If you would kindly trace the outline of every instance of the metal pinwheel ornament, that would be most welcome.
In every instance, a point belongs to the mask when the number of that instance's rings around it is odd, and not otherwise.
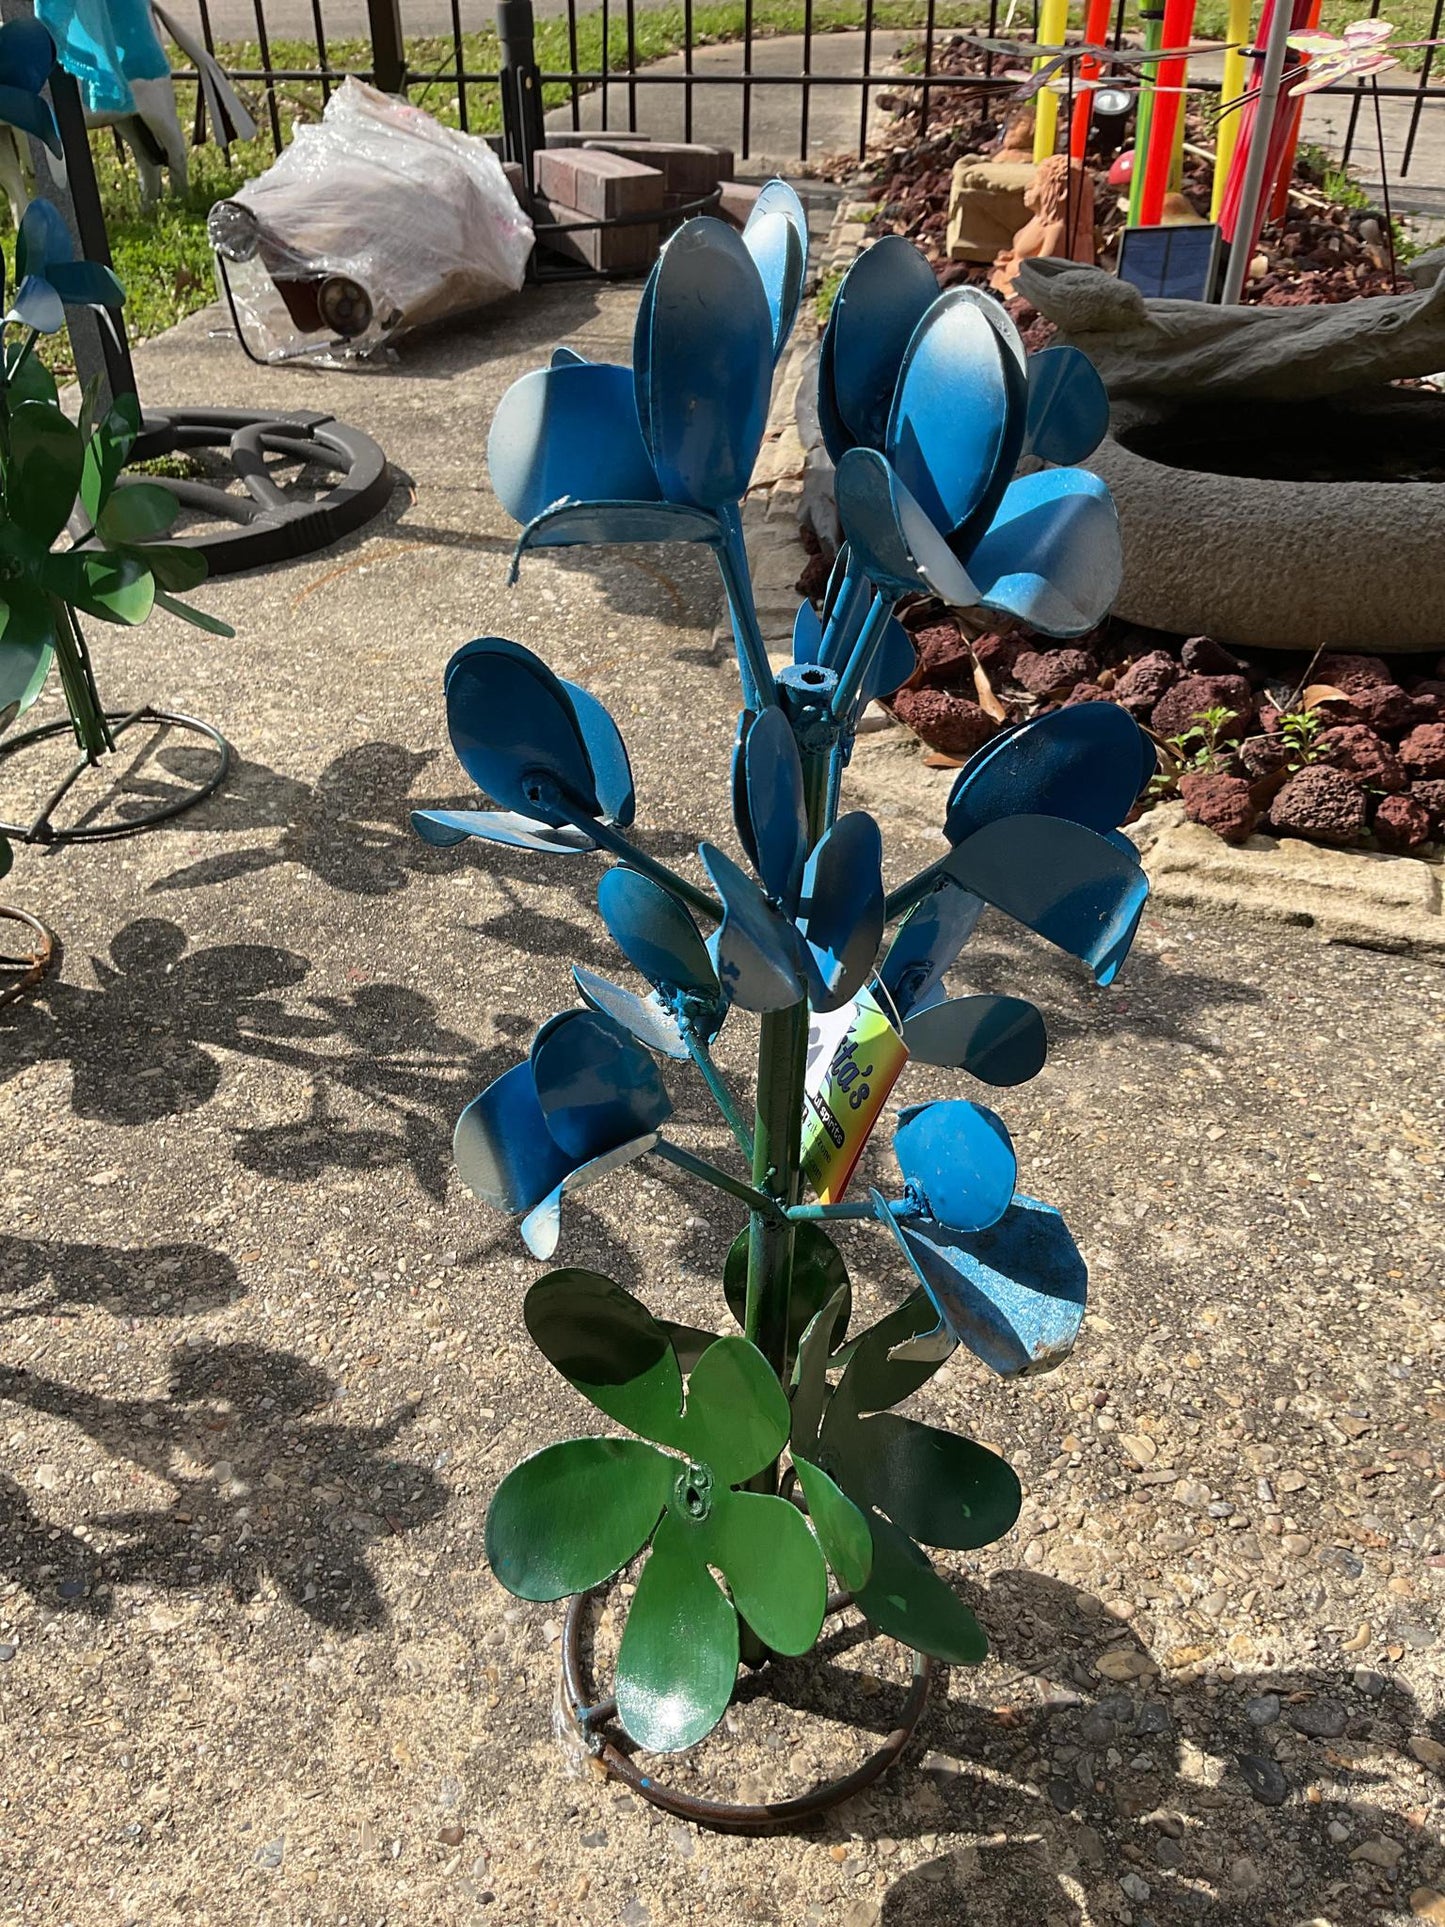
[[[1021,1501],[1016,1475],[992,1450],[895,1412],[960,1346],[1004,1377],[1045,1370],[1067,1357],[1085,1315],[1086,1267],[1058,1212],[1020,1190],[1019,1159],[1002,1116],[971,1096],[900,1105],[892,1148],[846,1198],[804,1178],[803,1117],[816,1114],[822,1025],[882,1024],[901,1059],[959,1072],[986,1096],[1036,1076],[1048,1052],[1044,1017],[1026,998],[947,988],[981,915],[992,907],[1110,980],[1128,953],[1148,891],[1135,851],[1121,830],[1153,768],[1153,749],[1128,713],[1107,703],[1055,710],[1001,733],[960,772],[945,813],[946,854],[890,892],[875,820],[838,804],[862,704],[907,679],[915,658],[896,606],[918,593],[1008,614],[1054,635],[1081,634],[1105,615],[1119,578],[1118,528],[1105,486],[1078,466],[1104,433],[1108,409],[1094,368],[1071,348],[1030,357],[1001,306],[967,289],[939,294],[929,265],[904,241],[880,241],[844,277],[821,348],[818,402],[846,538],[822,613],[799,609],[792,665],[772,671],[754,613],[738,514],[762,434],[772,373],[799,305],[807,226],[792,190],[772,182],[742,236],[710,219],[686,223],[667,244],[641,298],[630,369],[559,354],[502,398],[489,439],[493,486],[522,527],[517,555],[556,545],[679,540],[713,548],[728,592],[743,694],[730,785],[735,849],[699,842],[704,887],[683,877],[632,840],[636,801],[626,745],[603,705],[513,641],[483,636],[455,653],[444,682],[449,734],[482,806],[416,812],[417,831],[438,846],[475,838],[538,855],[600,858],[599,915],[634,981],[575,968],[580,1004],[541,1025],[528,1054],[478,1095],[456,1127],[456,1164],[475,1196],[518,1219],[531,1252],[547,1259],[565,1239],[564,1200],[635,1160],[657,1156],[735,1203],[741,1223],[722,1278],[732,1333],[677,1325],[595,1272],[555,1269],[526,1294],[528,1332],[554,1368],[628,1435],[548,1445],[504,1479],[488,1514],[488,1556],[499,1581],[523,1598],[549,1601],[604,1586],[642,1558],[617,1657],[616,1711],[630,1739],[651,1752],[692,1746],[722,1718],[742,1661],[809,1651],[824,1619],[828,1569],[875,1625],[931,1659],[969,1665],[985,1654],[985,1633],[925,1549],[976,1549],[1011,1529]],[[856,1333],[848,1269],[829,1229],[836,1220],[872,1221],[903,1303]],[[669,1137],[671,1078],[698,1072],[737,1148],[716,1161]],[[720,1031],[757,1019],[756,1090],[741,1098],[711,1054]]]

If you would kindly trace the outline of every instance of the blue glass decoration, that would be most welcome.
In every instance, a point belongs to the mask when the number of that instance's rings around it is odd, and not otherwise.
[[[565,1199],[645,1156],[715,1189],[740,1226],[724,1275],[724,1302],[743,1335],[670,1324],[612,1281],[576,1267],[552,1270],[527,1293],[526,1323],[547,1362],[624,1434],[547,1445],[507,1476],[488,1513],[487,1546],[496,1576],[524,1599],[554,1599],[599,1585],[642,1558],[617,1657],[617,1708],[631,1739],[653,1751],[692,1745],[722,1717],[742,1658],[807,1651],[822,1621],[828,1568],[878,1627],[942,1661],[977,1663],[985,1634],[923,1549],[980,1547],[1010,1529],[1022,1498],[1015,1475],[989,1448],[892,1412],[962,1345],[1002,1375],[1044,1370],[1067,1355],[1084,1317],[1086,1269],[1057,1211],[1019,1192],[1016,1152],[1003,1119],[967,1097],[901,1105],[893,1133],[898,1195],[809,1196],[801,1156],[810,1064],[829,1049],[832,1087],[866,1097],[873,1060],[814,1021],[846,1009],[852,1036],[882,1013],[915,1059],[1002,1091],[1038,1074],[1048,1050],[1044,1015],[1026,998],[948,988],[984,911],[1003,914],[1111,980],[1136,933],[1148,885],[1123,825],[1152,764],[1152,748],[1124,709],[1082,704],[1003,731],[961,772],[946,809],[947,854],[887,892],[878,823],[839,804],[862,704],[910,674],[914,655],[895,605],[919,592],[1028,619],[1050,634],[1077,634],[1104,614],[1118,573],[1118,530],[1104,485],[1076,467],[1103,428],[1097,376],[1071,349],[1030,358],[1004,309],[971,289],[939,295],[928,263],[903,240],[880,241],[844,277],[822,342],[818,400],[846,536],[821,615],[805,604],[794,623],[792,665],[774,674],[757,628],[738,512],[761,440],[773,367],[799,306],[807,227],[795,194],[770,183],[743,235],[704,218],[670,238],[640,299],[630,369],[589,363],[567,350],[513,385],[498,408],[488,448],[495,488],[523,529],[518,551],[562,543],[680,539],[712,547],[729,597],[742,696],[730,782],[736,848],[699,842],[700,883],[653,857],[628,834],[638,805],[623,737],[602,705],[518,644],[486,636],[456,652],[443,682],[449,731],[479,804],[416,813],[429,842],[500,841],[530,860],[595,854],[601,919],[633,981],[574,967],[579,1004],[541,1025],[527,1057],[488,1084],[456,1126],[456,1164],[476,1197],[516,1218],[533,1254],[549,1258],[563,1239]],[[907,1296],[856,1334],[847,1266],[828,1229],[837,1219],[871,1222]],[[737,1152],[695,1148],[668,1135],[671,1081],[697,1071]],[[756,1023],[756,1084],[744,1102],[710,1054],[720,1031]],[[806,1511],[782,1497],[787,1463]],[[1053,466],[1015,476],[1022,453]]]

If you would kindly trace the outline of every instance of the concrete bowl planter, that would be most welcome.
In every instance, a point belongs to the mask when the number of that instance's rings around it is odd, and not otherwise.
[[[1362,649],[1372,653],[1409,653],[1445,645],[1445,396],[1423,389],[1380,388],[1342,397],[1290,403],[1115,401],[1110,434],[1087,465],[1109,482],[1121,517],[1125,574],[1115,612],[1144,626],[1261,647]]]

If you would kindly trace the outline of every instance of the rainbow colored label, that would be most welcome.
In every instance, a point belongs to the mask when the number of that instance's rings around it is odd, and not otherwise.
[[[826,1205],[841,1201],[864,1146],[910,1053],[872,995],[865,991],[837,1011],[813,1016],[809,1031],[802,1143],[802,1168],[818,1200]]]

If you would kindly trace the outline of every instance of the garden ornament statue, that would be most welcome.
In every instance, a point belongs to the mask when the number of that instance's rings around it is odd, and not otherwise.
[[[1067,1356],[1085,1312],[1085,1266],[1057,1210],[1018,1191],[1015,1152],[1002,1118],[966,1097],[904,1106],[892,1141],[896,1171],[845,1199],[846,1172],[906,1056],[1003,1088],[1034,1075],[1047,1048],[1040,1012],[1012,995],[947,996],[943,980],[988,904],[1111,978],[1128,950],[1148,889],[1132,846],[1118,831],[1153,768],[1153,750],[1127,712],[1107,703],[1062,709],[1000,735],[962,771],[949,800],[944,857],[889,892],[873,818],[837,805],[862,705],[906,679],[915,657],[894,608],[919,594],[1014,615],[1057,635],[1083,633],[1105,614],[1119,574],[1118,532],[1106,490],[1080,468],[1108,416],[1098,379],[1076,350],[1029,357],[1002,306],[968,288],[939,294],[930,267],[905,241],[885,239],[859,258],[840,287],[821,351],[818,397],[847,538],[822,615],[799,609],[793,663],[774,674],[757,627],[737,514],[763,435],[770,381],[802,291],[807,227],[792,190],[772,182],[742,237],[715,219],[690,221],[665,246],[639,304],[631,368],[587,363],[569,350],[515,384],[499,405],[488,446],[493,486],[523,528],[518,548],[681,539],[713,549],[729,596],[742,688],[731,806],[742,861],[703,841],[701,888],[633,844],[634,788],[621,734],[600,702],[514,642],[487,636],[458,649],[444,675],[449,734],[462,766],[493,807],[415,812],[417,832],[437,846],[474,837],[566,859],[605,852],[598,911],[639,988],[576,968],[580,1005],[543,1022],[528,1053],[471,1102],[455,1129],[456,1165],[473,1194],[516,1219],[531,1253],[549,1260],[564,1239],[569,1197],[641,1157],[661,1157],[746,1209],[721,1281],[733,1332],[684,1327],[606,1277],[564,1264],[530,1287],[523,1317],[540,1352],[614,1430],[545,1447],[505,1478],[487,1515],[487,1554],[499,1582],[524,1600],[572,1599],[563,1649],[571,1714],[603,1761],[658,1805],[722,1826],[755,1830],[815,1811],[871,1779],[906,1743],[935,1661],[971,1665],[986,1653],[985,1632],[922,1548],[977,1549],[1009,1530],[1021,1502],[1017,1477],[992,1449],[893,1412],[962,1346],[1006,1377],[1046,1369]],[[693,1746],[723,1717],[743,1661],[810,1651],[830,1610],[828,1570],[871,1622],[919,1656],[901,1731],[858,1772],[798,1800],[743,1808],[667,1792],[605,1734],[610,1720],[652,1754]],[[912,1287],[898,1308],[854,1334],[848,1272],[829,1230],[838,1219],[874,1222]],[[581,1599],[642,1558],[608,1700],[588,1705],[579,1652]],[[742,1170],[728,1170],[673,1140],[663,1065],[695,1066],[738,1147]],[[745,1013],[758,1019],[756,1099],[744,1108],[714,1063],[713,1040]],[[1024,452],[1047,464],[1015,480]]]

